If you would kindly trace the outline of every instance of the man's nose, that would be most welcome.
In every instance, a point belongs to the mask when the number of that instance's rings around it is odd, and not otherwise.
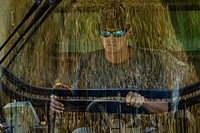
[[[116,40],[114,36],[112,35],[114,34],[111,34],[108,39],[109,43],[111,44],[115,44],[116,42]]]

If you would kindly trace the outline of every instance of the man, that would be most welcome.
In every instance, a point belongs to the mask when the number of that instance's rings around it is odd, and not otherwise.
[[[132,30],[130,25],[126,23],[126,15],[125,10],[123,6],[120,2],[114,2],[104,8],[101,13],[99,28],[99,31],[104,49],[104,51],[99,51],[86,56],[86,65],[81,69],[78,82],[78,88],[82,89],[87,88],[95,88],[99,89],[104,88],[142,88],[151,89],[166,88],[167,85],[164,82],[165,78],[163,73],[165,73],[163,64],[161,58],[155,53],[149,50],[142,50],[138,48],[134,47],[129,47],[127,44],[127,37],[132,35]],[[142,107],[151,113],[162,113],[168,111],[168,104],[166,101],[157,99],[155,100],[148,99],[138,93],[134,93],[130,91],[126,96],[126,101],[127,105],[139,108]],[[61,112],[65,110],[64,105],[56,100],[57,96],[51,94],[51,110],[57,112]]]
[[[135,60],[136,57],[140,56],[136,49],[132,49],[134,48],[128,46],[126,40],[127,36],[129,36],[131,31],[131,28],[129,24],[125,24],[125,9],[123,9],[123,6],[119,3],[115,3],[110,5],[110,9],[102,14],[102,19],[104,20],[100,20],[100,33],[104,48],[105,52],[100,51],[102,52],[95,54],[100,56],[97,57],[101,58],[102,54],[105,54],[106,62],[109,63],[105,65],[110,64],[114,66],[122,63],[126,63],[130,61]],[[165,102],[161,103],[155,102],[155,105],[152,101],[150,102],[142,96],[140,94],[136,93],[129,92],[126,98],[126,102],[132,106],[140,107],[142,105],[151,110],[151,112],[155,113],[164,112],[168,110],[168,104]],[[58,105],[62,105],[62,104],[55,102],[55,104],[54,105],[52,101],[52,111],[60,111],[59,109],[64,110]],[[88,79],[89,74],[85,73],[83,77],[83,78]],[[142,55],[147,54],[149,57],[149,51],[145,51],[147,52]],[[95,87],[93,86],[88,86],[87,84],[86,88]],[[100,69],[98,70],[102,70],[102,65],[99,65]],[[112,86],[112,88],[116,87],[120,87],[117,84],[116,86]],[[92,55],[90,59],[93,58],[94,55],[90,54]],[[89,71],[92,71],[89,73],[93,73],[93,69]],[[96,67],[94,71],[98,71]],[[94,67],[91,64],[90,68]],[[98,86],[95,86],[98,88],[102,85]],[[165,106],[160,106],[160,104],[164,105]],[[155,55],[151,55],[152,57]],[[78,80],[81,80],[81,76],[80,79]],[[149,61],[153,59],[148,60]],[[103,66],[106,67],[108,66]],[[115,79],[110,79],[113,80]]]

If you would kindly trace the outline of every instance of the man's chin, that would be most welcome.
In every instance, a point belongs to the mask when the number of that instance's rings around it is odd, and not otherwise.
[[[107,48],[104,50],[108,53],[113,53],[111,54],[117,53],[117,50],[113,50],[112,48]]]

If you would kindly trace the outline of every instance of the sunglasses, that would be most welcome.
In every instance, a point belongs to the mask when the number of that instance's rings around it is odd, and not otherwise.
[[[118,30],[112,31],[104,30],[100,30],[100,35],[104,37],[110,37],[112,33],[114,37],[121,37],[125,35],[127,31],[128,30]]]

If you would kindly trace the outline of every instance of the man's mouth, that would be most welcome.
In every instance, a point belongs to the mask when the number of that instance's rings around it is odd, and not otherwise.
[[[110,45],[106,45],[109,46],[117,46],[114,44]]]

